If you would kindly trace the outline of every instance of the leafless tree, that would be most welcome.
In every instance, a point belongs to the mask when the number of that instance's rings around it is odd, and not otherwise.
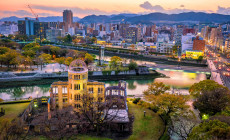
[[[198,125],[200,121],[199,118],[197,118],[195,114],[190,110],[186,112],[184,112],[184,113],[177,116],[173,116],[172,119],[172,120],[169,126],[169,131],[170,131],[172,135],[173,133],[180,137],[181,139],[185,140],[187,139],[189,134],[191,133],[193,128],[197,125]]]

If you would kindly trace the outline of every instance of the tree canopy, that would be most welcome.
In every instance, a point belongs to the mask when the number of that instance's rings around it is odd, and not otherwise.
[[[230,139],[230,126],[227,124],[218,120],[208,120],[203,122],[198,126],[194,128],[192,132],[189,136],[188,140],[194,140],[194,139],[198,140],[215,139]]]
[[[201,113],[210,114],[208,115],[213,115],[217,113],[222,111],[223,110],[228,106],[230,105],[230,97],[229,90],[225,88],[217,88],[212,90],[202,91],[201,93],[198,97],[197,99],[193,104]]]
[[[193,84],[189,89],[189,93],[194,97],[197,98],[202,92],[203,91],[212,91],[217,88],[220,88],[227,89],[227,87],[225,87],[212,80],[204,80],[202,81],[201,81],[198,83]]]

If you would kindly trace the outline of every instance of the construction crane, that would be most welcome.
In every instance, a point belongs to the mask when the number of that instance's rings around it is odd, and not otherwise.
[[[36,20],[38,21],[38,16],[33,10],[30,6],[29,4],[28,7],[31,11],[33,15],[34,15]]]

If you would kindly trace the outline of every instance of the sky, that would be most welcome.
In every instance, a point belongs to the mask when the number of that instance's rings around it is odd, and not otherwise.
[[[145,14],[155,12],[159,12],[171,14],[177,13],[195,11],[193,12],[198,12],[217,13],[230,15],[230,0],[0,0],[0,18],[12,16],[23,17],[33,17],[30,10],[27,6],[29,4],[37,15],[40,17],[53,16],[62,16],[62,10],[69,9],[73,11],[73,15],[82,18],[85,16],[94,14],[97,15],[108,15],[113,14],[126,13]]]

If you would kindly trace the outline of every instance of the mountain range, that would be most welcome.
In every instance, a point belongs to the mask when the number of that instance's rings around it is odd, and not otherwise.
[[[143,15],[137,14],[128,14],[108,15],[90,15],[85,17],[81,19],[77,17],[73,17],[74,22],[87,23],[104,23],[119,22],[123,21],[125,22],[129,22],[133,24],[143,23],[148,24],[148,23],[165,22],[182,22],[187,21],[206,22],[213,22],[218,23],[229,22],[230,20],[230,15],[225,15],[213,13],[193,12],[189,12],[185,13],[175,14],[155,13],[152,13]],[[39,21],[46,22],[53,22],[58,21],[62,22],[63,19],[62,16],[50,16],[48,17],[39,17]],[[8,17],[0,19],[0,21],[15,21],[25,19],[23,18],[19,18],[14,16],[12,17]]]
[[[63,17],[61,16],[50,16],[46,17],[39,17],[39,21],[44,22],[59,22],[57,21],[62,22],[63,21]],[[26,18],[21,18],[14,16],[10,16],[12,17],[7,17],[0,19],[0,21],[9,21],[14,22],[12,21],[17,22],[19,20],[23,20]],[[81,19],[77,17],[73,17],[73,21],[76,22],[77,22]],[[29,18],[32,19],[34,20],[34,18]]]

